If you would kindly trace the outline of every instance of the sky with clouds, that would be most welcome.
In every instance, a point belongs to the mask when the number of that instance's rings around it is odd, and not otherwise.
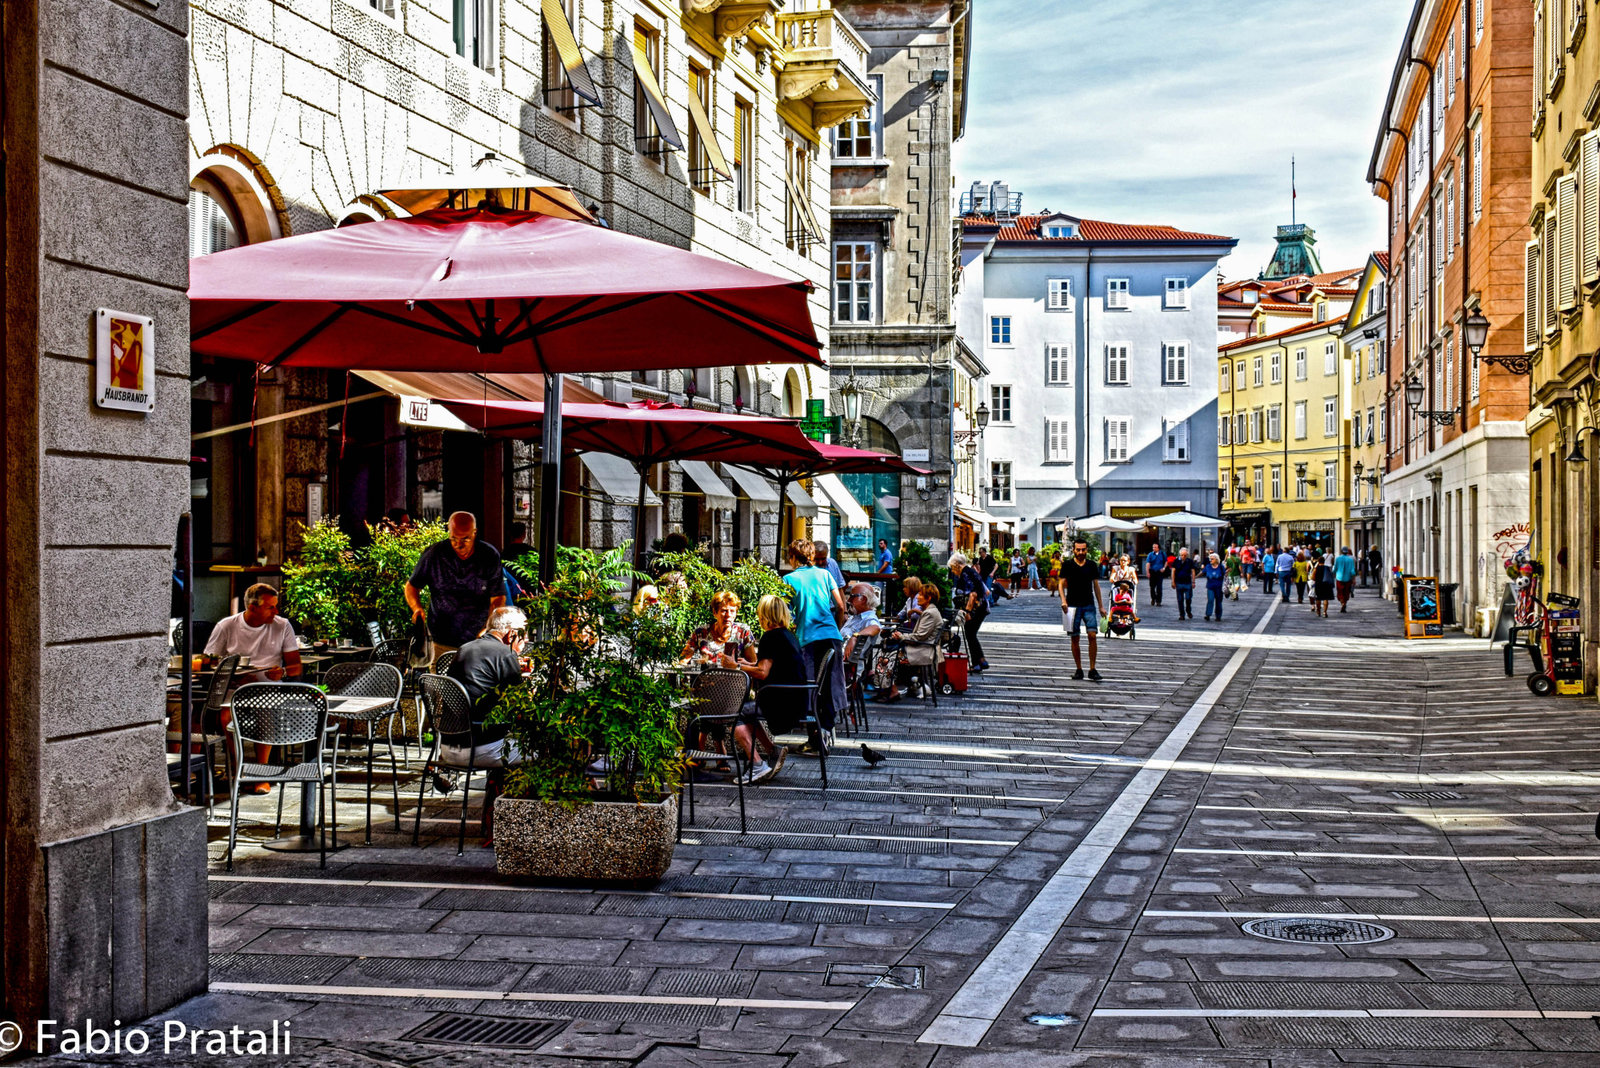
[[[1299,221],[1313,225],[1325,269],[1360,266],[1385,237],[1383,205],[1364,180],[1377,125],[1412,4],[1403,0],[976,0],[967,132],[956,145],[954,171],[958,192],[976,181],[1005,181],[1024,194],[1023,211],[1051,210],[1116,222],[1162,224],[1240,238],[1237,250],[1222,265],[1226,277],[1254,276],[1270,260],[1276,226],[1290,221],[1290,157],[1297,159]]]

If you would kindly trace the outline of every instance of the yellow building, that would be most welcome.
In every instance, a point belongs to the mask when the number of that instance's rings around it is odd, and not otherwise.
[[[1223,345],[1219,350],[1219,485],[1235,543],[1309,545],[1328,550],[1344,544],[1348,512],[1346,452],[1349,400],[1342,335],[1347,318],[1341,313]]]
[[[1349,469],[1348,474],[1349,544],[1363,561],[1369,548],[1382,546],[1384,506],[1382,477],[1385,469],[1386,401],[1388,393],[1386,344],[1388,253],[1373,252],[1356,285],[1343,336],[1349,399]],[[1382,576],[1370,576],[1363,570],[1363,583]]]
[[[1534,7],[1532,115],[1531,199],[1531,240],[1526,240],[1523,348],[1531,368],[1532,405],[1524,423],[1530,438],[1529,488],[1531,528],[1508,525],[1496,534],[1499,565],[1516,548],[1530,541],[1545,570],[1544,588],[1582,598],[1586,681],[1592,688],[1596,678],[1596,641],[1600,636],[1600,580],[1596,574],[1600,484],[1600,400],[1596,386],[1596,352],[1600,345],[1600,134],[1592,131],[1600,114],[1600,33],[1585,31],[1581,4],[1574,20],[1554,17],[1551,4],[1542,0]],[[1516,371],[1515,358],[1496,358]]]

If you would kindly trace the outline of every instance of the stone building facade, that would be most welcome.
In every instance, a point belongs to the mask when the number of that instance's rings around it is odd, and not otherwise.
[[[860,391],[860,443],[904,455],[931,473],[920,482],[902,478],[898,495],[883,491],[877,501],[898,500],[897,514],[874,527],[883,537],[925,541],[939,555],[948,550],[952,536],[952,416],[958,355],[953,310],[957,241],[951,201],[951,148],[964,129],[972,15],[969,0],[923,0],[911,3],[876,0],[836,0],[871,49],[868,70],[880,99],[868,122],[836,131],[832,173],[832,412],[845,411],[839,390],[853,375]]]
[[[3,207],[5,314],[0,434],[5,458],[5,491],[0,497],[0,799],[5,839],[0,854],[0,1019],[19,1022],[30,1045],[35,1019],[55,1019],[60,1027],[142,1018],[206,989],[205,812],[175,804],[162,751],[169,578],[179,517],[186,506],[189,368],[184,232],[187,5],[25,0],[6,6],[3,27],[5,165]],[[154,394],[138,411],[102,407],[96,346],[101,309],[154,321],[141,337],[117,326],[129,396]]]
[[[491,153],[505,166],[569,184],[607,226],[815,285],[814,316],[819,336],[828,337],[827,128],[869,105],[865,44],[827,3],[617,0],[495,0],[463,5],[444,0],[324,0],[251,4],[203,0],[193,7],[190,120],[191,244],[195,253],[397,214],[382,192],[445,171],[464,171]],[[528,451],[399,424],[397,403],[383,396],[342,408],[335,401],[372,392],[365,383],[318,371],[273,372],[253,381],[252,370],[218,363],[196,369],[195,418],[200,431],[256,422],[257,428],[204,438],[194,474],[207,559],[274,567],[295,550],[301,521],[335,513],[352,529],[394,507],[421,514],[465,508],[479,513],[486,538],[499,544],[527,496],[509,475],[526,466]],[[817,369],[747,367],[689,374],[673,370],[579,380],[607,399],[648,398],[801,416],[807,400],[826,396],[826,373]],[[566,536],[608,545],[631,535],[632,507],[605,497],[576,464],[563,481],[579,502]],[[697,518],[698,533],[731,553],[741,526],[752,541],[777,530],[771,519],[743,505]],[[650,509],[652,534],[683,526],[686,498],[704,498],[675,468],[650,475],[666,510]],[[320,404],[333,407],[279,422],[263,418]]]

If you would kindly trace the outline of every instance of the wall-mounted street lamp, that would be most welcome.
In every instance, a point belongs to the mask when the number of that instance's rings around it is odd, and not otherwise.
[[[1463,339],[1477,361],[1484,364],[1499,365],[1514,374],[1530,374],[1532,358],[1529,354],[1493,355],[1482,355],[1482,350],[1486,343],[1491,323],[1479,308],[1474,308],[1462,322]]]
[[[1588,458],[1582,447],[1582,434],[1586,432],[1600,433],[1600,427],[1592,426],[1584,426],[1578,428],[1574,436],[1574,442],[1572,448],[1564,458],[1566,462],[1575,464],[1587,462]]]
[[[991,418],[991,413],[986,404],[981,401],[973,414],[974,429],[956,431],[953,436],[956,442],[966,444],[971,450],[975,452],[977,441],[983,434]]]
[[[849,378],[838,388],[843,411],[843,424],[841,428],[841,436],[845,439],[841,444],[858,447],[863,436],[861,424],[861,405],[862,389],[852,368]]]
[[[1459,414],[1459,407],[1445,410],[1421,409],[1426,387],[1414,376],[1407,380],[1405,388],[1406,407],[1417,417],[1433,420],[1438,426],[1447,426],[1454,422]]]

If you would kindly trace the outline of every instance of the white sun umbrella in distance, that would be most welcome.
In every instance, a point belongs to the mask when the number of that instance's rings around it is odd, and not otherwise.
[[[1192,528],[1219,528],[1228,526],[1227,521],[1213,517],[1203,515],[1184,510],[1180,510],[1150,517],[1144,520],[1145,525],[1157,527]]]
[[[1075,531],[1086,533],[1134,533],[1143,529],[1144,523],[1119,519],[1100,513],[1071,521]]]
[[[576,221],[595,222],[594,217],[583,205],[576,192],[568,186],[515,167],[494,153],[488,153],[466,171],[427,173],[401,186],[377,190],[379,194],[413,215],[440,207],[473,208],[485,202],[491,205]]]

